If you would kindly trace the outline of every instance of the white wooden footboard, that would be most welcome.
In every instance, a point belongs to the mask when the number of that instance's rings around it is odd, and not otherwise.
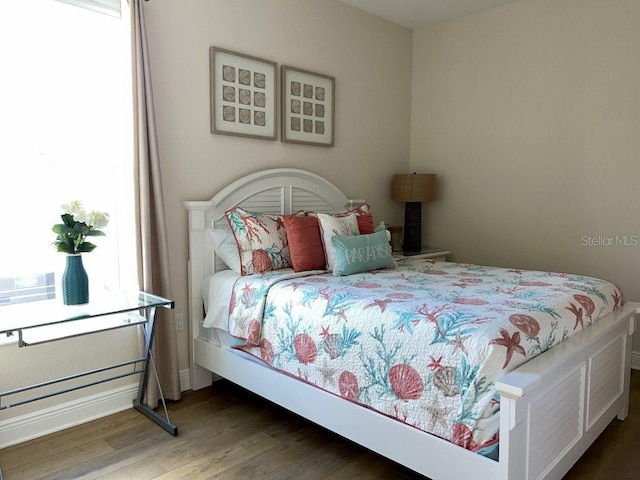
[[[530,480],[545,478],[561,478],[616,416],[621,420],[627,416],[628,408],[632,334],[635,329],[635,313],[640,313],[640,303],[627,303],[619,310],[502,378],[496,385],[501,397],[500,455],[499,478]]]

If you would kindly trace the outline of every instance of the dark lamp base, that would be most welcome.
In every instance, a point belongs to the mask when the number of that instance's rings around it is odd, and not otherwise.
[[[406,202],[405,207],[404,234],[404,241],[403,250],[406,252],[416,252],[421,250],[421,220],[422,216],[421,209],[422,202]]]

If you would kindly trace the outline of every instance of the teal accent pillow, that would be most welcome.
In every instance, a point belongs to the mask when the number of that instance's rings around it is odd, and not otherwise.
[[[396,264],[393,257],[386,230],[376,233],[363,235],[345,236],[338,235],[333,236],[331,240],[335,249],[335,261],[333,270],[333,274],[339,276],[371,271],[386,268],[394,268]]]

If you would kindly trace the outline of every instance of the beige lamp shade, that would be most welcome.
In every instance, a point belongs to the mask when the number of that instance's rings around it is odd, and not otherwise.
[[[392,197],[395,201],[402,202],[430,202],[435,200],[436,196],[436,174],[420,174],[414,173],[412,174],[397,174],[393,176]]]

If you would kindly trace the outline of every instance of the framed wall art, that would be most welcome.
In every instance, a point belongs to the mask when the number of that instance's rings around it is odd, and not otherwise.
[[[237,135],[270,140],[276,140],[277,133],[277,63],[211,46],[210,51],[211,124],[211,132],[215,134]]]
[[[334,146],[334,138],[335,77],[315,73],[284,65],[281,67],[282,131],[282,142],[326,146]]]

